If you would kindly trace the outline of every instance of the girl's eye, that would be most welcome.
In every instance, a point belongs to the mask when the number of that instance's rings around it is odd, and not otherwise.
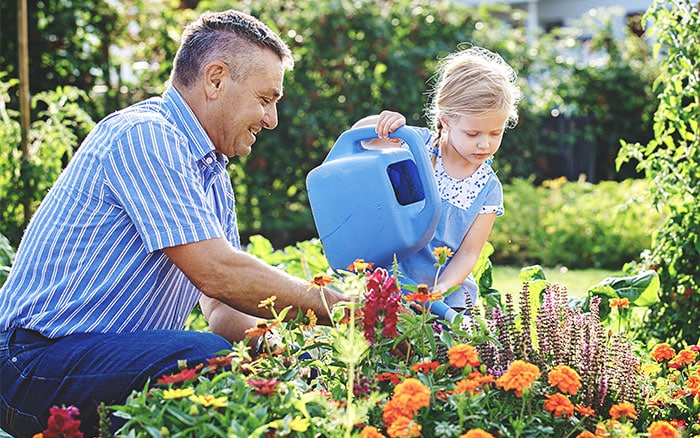
[[[472,137],[477,137],[478,135],[478,133],[476,132],[466,132],[467,136]]]

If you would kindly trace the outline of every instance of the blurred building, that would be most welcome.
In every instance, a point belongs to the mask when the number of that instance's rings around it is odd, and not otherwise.
[[[624,0],[620,1],[602,0],[455,0],[460,3],[469,5],[486,4],[508,4],[515,9],[521,10],[526,13],[527,28],[533,30],[538,28],[547,31],[557,27],[567,26],[579,19],[592,9],[601,8],[616,8],[621,9],[620,19],[624,21],[622,24],[629,26],[637,33],[641,33],[640,19],[642,15],[652,3],[653,0]]]

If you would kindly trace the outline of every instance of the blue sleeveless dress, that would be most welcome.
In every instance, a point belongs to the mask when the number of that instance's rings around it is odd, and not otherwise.
[[[434,248],[447,247],[456,253],[471,225],[479,214],[495,213],[498,217],[504,214],[502,185],[490,165],[485,163],[473,174],[463,179],[456,179],[447,174],[443,165],[441,153],[438,149],[434,172],[441,201],[441,214],[433,239],[415,254],[399,261],[399,272],[414,283],[434,286],[435,280],[437,259],[433,253]],[[476,305],[478,297],[478,287],[471,273],[462,284],[461,288],[447,296],[443,302],[458,311],[467,307],[467,296],[471,301],[471,306]],[[426,146],[432,149],[433,140],[429,130],[425,128],[416,128],[426,140]]]

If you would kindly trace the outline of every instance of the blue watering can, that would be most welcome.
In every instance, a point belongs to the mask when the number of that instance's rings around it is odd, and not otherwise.
[[[363,146],[363,141],[378,138],[373,126],[349,129],[339,137],[323,163],[308,174],[306,183],[309,200],[315,224],[330,266],[335,270],[346,269],[358,258],[389,269],[395,257],[400,260],[415,253],[432,239],[440,214],[440,200],[425,141],[411,127],[403,126],[389,136],[403,140],[408,148],[400,147],[369,149]],[[451,321],[456,313],[441,301],[432,304],[433,312]]]
[[[306,183],[309,200],[316,227],[329,263],[333,269],[345,269],[357,259],[363,259],[378,266],[390,267],[395,257],[400,260],[416,252],[432,239],[440,213],[440,201],[427,150],[423,140],[412,128],[403,126],[389,136],[399,138],[407,144],[408,148],[399,147],[368,149],[362,145],[362,141],[377,138],[374,127],[364,127],[348,130],[339,137],[323,163],[308,174]]]

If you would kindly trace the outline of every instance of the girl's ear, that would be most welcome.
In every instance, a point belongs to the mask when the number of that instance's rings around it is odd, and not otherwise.
[[[450,125],[449,120],[444,114],[441,114],[439,117],[440,124],[443,130],[448,130],[450,129]]]

